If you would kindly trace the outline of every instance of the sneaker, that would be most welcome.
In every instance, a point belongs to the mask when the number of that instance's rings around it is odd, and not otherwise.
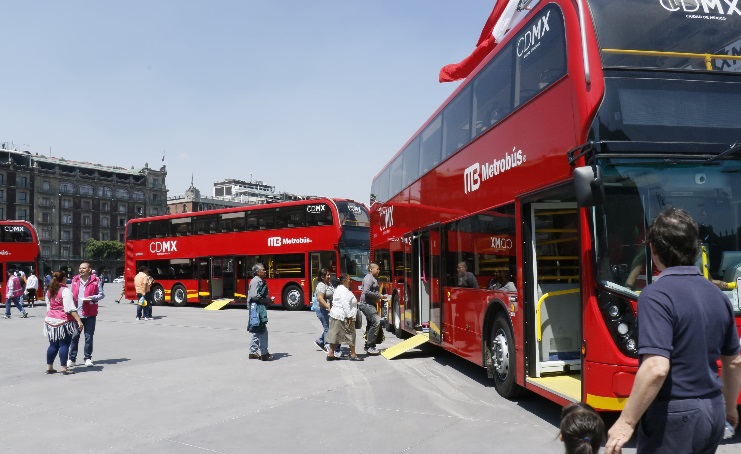
[[[147,321],[152,320],[154,319],[151,317],[145,317],[144,320],[149,320]]]
[[[21,317],[22,318],[26,318],[28,317],[28,313],[26,312],[24,312]]]
[[[68,360],[67,363],[67,368],[75,367],[76,363],[74,360]]]
[[[315,340],[314,343],[320,350],[325,350],[325,345],[321,343],[317,340]]]
[[[91,359],[89,358],[85,360],[85,366],[89,367],[93,367],[95,365]]]
[[[263,361],[271,361],[273,360],[273,356],[271,354],[267,353],[262,355],[261,355],[260,359]]]
[[[258,354],[254,353],[250,353],[248,357],[250,359],[260,359],[260,356]]]
[[[365,348],[365,353],[369,355],[373,355],[373,356],[381,354],[379,353],[381,352],[374,347],[370,347],[366,349]]]
[[[2,318],[6,319],[10,319],[11,317],[12,316],[6,315]]]

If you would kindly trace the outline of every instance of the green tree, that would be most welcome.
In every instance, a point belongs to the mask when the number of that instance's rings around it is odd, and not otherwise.
[[[117,241],[99,241],[92,238],[87,241],[86,248],[86,254],[90,260],[104,262],[122,260],[124,253],[124,244]]]

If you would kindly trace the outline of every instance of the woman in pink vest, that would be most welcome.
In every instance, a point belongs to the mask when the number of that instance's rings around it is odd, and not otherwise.
[[[49,346],[47,352],[47,374],[53,374],[58,372],[52,367],[58,352],[60,358],[61,374],[65,375],[74,374],[67,367],[67,363],[70,344],[73,335],[77,334],[82,330],[83,325],[75,306],[72,292],[66,287],[66,274],[62,271],[55,271],[52,276],[52,280],[48,288],[46,296],[47,306],[47,311],[44,328],[45,334],[49,340]]]

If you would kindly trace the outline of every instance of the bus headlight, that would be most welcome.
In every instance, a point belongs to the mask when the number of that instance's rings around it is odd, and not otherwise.
[[[636,352],[637,350],[637,345],[635,339],[631,338],[628,338],[625,343],[626,344],[626,348],[632,352]]]
[[[617,318],[619,317],[621,313],[620,308],[615,304],[611,304],[607,309],[609,316],[613,318]]]
[[[625,335],[627,334],[629,330],[629,326],[625,323],[619,323],[617,327],[617,332],[621,335]]]

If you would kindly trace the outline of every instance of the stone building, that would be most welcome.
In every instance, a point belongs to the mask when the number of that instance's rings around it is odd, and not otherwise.
[[[67,160],[61,157],[49,157],[13,149],[5,144],[0,144],[0,218],[28,220],[34,224],[40,238],[42,266],[46,269],[64,269],[75,271],[79,262],[86,259],[85,246],[88,239],[124,241],[126,223],[130,218],[165,214],[167,210],[166,168],[152,169],[146,163],[143,168],[133,169]],[[111,275],[119,274],[124,266],[121,262],[120,268],[108,270]]]

